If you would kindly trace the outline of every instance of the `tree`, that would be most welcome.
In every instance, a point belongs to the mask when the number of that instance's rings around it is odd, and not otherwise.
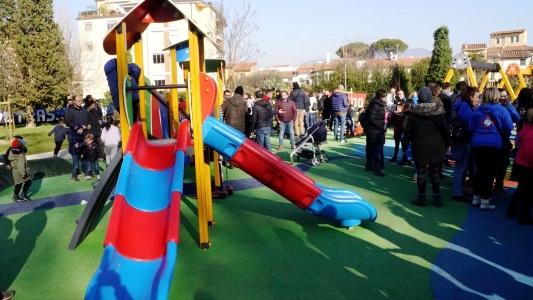
[[[367,58],[371,56],[370,51],[370,47],[368,44],[360,42],[352,42],[340,47],[336,52],[337,55],[341,58]]]
[[[434,33],[434,48],[432,52],[431,60],[425,80],[426,85],[432,82],[439,82],[443,81],[450,67],[452,60],[452,49],[449,43],[449,29],[445,26],[440,26]]]
[[[411,87],[410,77],[404,66],[400,66],[396,64],[392,67],[391,68],[391,80],[389,86],[395,87],[397,90],[400,89],[405,92],[403,93],[407,96],[411,89]]]
[[[25,84],[19,88],[24,96],[20,105],[25,107],[26,113],[27,127],[34,127],[33,108],[38,107],[61,107],[64,96],[68,94],[72,77],[72,70],[66,59],[66,50],[58,24],[53,20],[53,13],[52,0],[35,1],[31,0],[18,0],[17,27],[18,33],[14,38],[18,62]]]
[[[411,79],[411,85],[414,90],[415,91],[417,91],[421,88],[427,86],[426,81],[426,77],[429,67],[431,59],[429,58],[423,58],[418,62],[414,64],[412,68],[410,73]]]
[[[408,45],[403,42],[402,40],[398,39],[382,39],[375,42],[370,45],[370,50],[375,58],[378,55],[388,59],[391,51],[397,55],[404,52],[408,49]]]
[[[279,72],[275,71],[257,71],[238,79],[237,84],[244,87],[245,91],[253,91],[256,89],[265,89],[269,88],[272,89],[280,89],[284,88],[283,79]]]
[[[224,57],[226,62],[226,66],[229,71],[226,80],[226,88],[233,90],[236,86],[237,79],[234,70],[236,65],[241,62],[251,61],[261,55],[260,49],[254,41],[254,35],[259,30],[259,26],[254,21],[256,13],[249,4],[243,0],[241,5],[237,7],[232,7],[221,0],[217,9],[219,13],[220,22],[217,22],[218,30],[222,30],[222,34],[224,43]]]

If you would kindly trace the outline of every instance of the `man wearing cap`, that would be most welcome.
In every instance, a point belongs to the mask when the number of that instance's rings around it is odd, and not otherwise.
[[[87,112],[86,108],[82,106],[83,101],[81,96],[78,95],[74,97],[74,104],[70,107],[68,107],[65,116],[65,123],[70,129],[74,130],[75,124],[81,124],[84,131],[87,131],[91,128],[88,124],[88,119]]]
[[[15,184],[13,200],[16,202],[31,201],[27,194],[28,191],[32,183],[31,176],[29,170],[27,161],[24,150],[25,141],[20,139],[13,139],[11,146],[11,151],[9,152],[8,159],[10,163],[12,171],[13,179]],[[22,194],[20,192],[22,187]]]
[[[349,105],[346,94],[344,92],[344,87],[341,83],[334,92],[332,96],[332,105],[334,117],[334,137],[335,141],[342,143],[346,142],[344,134],[346,121],[346,115]],[[338,133],[339,127],[340,122],[340,130]]]

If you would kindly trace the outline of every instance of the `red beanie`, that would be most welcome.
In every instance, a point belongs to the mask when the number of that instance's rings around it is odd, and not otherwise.
[[[21,148],[23,145],[22,141],[19,139],[14,139],[12,142],[11,146],[13,147],[11,148]]]

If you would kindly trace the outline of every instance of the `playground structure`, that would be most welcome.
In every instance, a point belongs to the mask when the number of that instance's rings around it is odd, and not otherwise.
[[[457,71],[466,71],[468,84],[472,86],[478,87],[481,94],[488,83],[489,74],[494,73],[499,73],[501,77],[501,81],[499,87],[506,88],[512,101],[516,99],[518,93],[513,88],[507,76],[499,62],[493,63],[489,63],[474,61],[470,61],[468,57],[465,53],[460,53],[455,55],[445,78],[443,82],[450,82],[456,70]],[[476,78],[474,70],[482,70],[482,76],[478,79]]]
[[[529,66],[528,68],[522,69],[521,70],[517,63],[511,63],[513,64],[509,64],[505,72],[505,74],[509,77],[515,77],[517,81],[517,87],[515,91],[514,90],[515,95],[518,95],[521,89],[527,87],[526,81],[524,77],[528,77],[533,76],[533,66]],[[503,86],[502,81],[497,87],[502,88]]]
[[[108,54],[117,55],[118,84],[125,84],[118,89],[123,144],[127,145],[121,162],[116,162],[102,178],[102,188],[96,187],[80,220],[70,248],[74,249],[91,230],[111,190],[111,178],[118,176],[114,203],[104,244],[105,250],[99,267],[89,285],[86,295],[87,299],[112,299],[116,298],[151,299],[167,299],[176,259],[179,237],[179,204],[183,188],[184,160],[186,154],[194,154],[194,161],[200,249],[209,249],[208,227],[214,226],[212,203],[212,190],[209,152],[207,146],[214,150],[214,162],[218,161],[219,154],[263,184],[311,214],[325,218],[339,221],[341,226],[351,228],[360,224],[362,220],[375,221],[377,214],[375,208],[354,191],[343,189],[332,189],[318,185],[310,178],[229,126],[217,119],[222,94],[220,90],[223,61],[205,61],[203,47],[205,34],[168,0],[145,0],[132,9],[108,34],[104,41],[104,48]],[[188,22],[188,43],[183,42],[169,47],[171,62],[171,85],[148,86],[142,72],[137,87],[128,86],[126,50],[133,47],[135,63],[142,67],[142,43],[141,34],[150,23],[183,20]],[[162,106],[167,108],[168,122],[157,122],[166,114],[151,114],[154,110],[146,107],[166,99],[154,99],[155,89],[170,89],[169,100]],[[186,120],[179,122],[177,88],[187,88],[191,124]],[[139,94],[139,122],[131,118],[131,102],[128,95],[133,89],[147,91]],[[187,85],[177,84],[177,63],[183,63]],[[220,186],[221,180],[220,164],[214,163],[215,186]],[[205,73],[210,65],[219,74],[217,83]],[[179,52],[188,48],[188,62],[179,61]],[[160,138],[157,142],[147,140],[148,135]],[[157,126],[167,127],[158,129],[161,134],[154,134]],[[102,190],[102,195],[95,195],[97,190]],[[191,138],[189,124],[193,134]]]

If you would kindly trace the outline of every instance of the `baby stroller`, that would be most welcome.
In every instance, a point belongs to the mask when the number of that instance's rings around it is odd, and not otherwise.
[[[309,128],[303,138],[295,144],[295,149],[291,152],[290,157],[291,164],[295,163],[292,156],[297,155],[297,162],[301,158],[310,159],[313,166],[318,166],[322,162],[328,162],[328,157],[321,147],[322,142],[326,141],[327,137],[327,130],[326,125],[324,121],[319,121]]]

